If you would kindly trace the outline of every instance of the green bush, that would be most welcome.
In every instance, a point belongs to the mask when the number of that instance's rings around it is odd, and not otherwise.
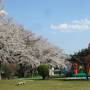
[[[42,75],[43,80],[44,79],[48,78],[49,74],[49,66],[45,64],[43,64],[39,66],[38,69],[38,73],[41,77]]]

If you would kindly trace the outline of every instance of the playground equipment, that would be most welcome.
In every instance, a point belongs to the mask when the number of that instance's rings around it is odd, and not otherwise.
[[[64,72],[61,72],[65,75],[63,76],[70,77],[86,77],[86,75],[90,76],[90,64],[85,64],[87,65],[82,64],[74,63],[71,65],[71,69],[67,69],[67,67],[62,70]]]
[[[73,71],[72,76],[79,77],[85,77],[86,75],[90,76],[90,64],[88,64],[85,66],[84,64],[80,64],[74,63],[73,66],[72,73]]]

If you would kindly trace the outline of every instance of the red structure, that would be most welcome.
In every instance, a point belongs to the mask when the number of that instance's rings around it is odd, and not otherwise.
[[[76,62],[74,65],[74,74],[78,74],[78,64]]]

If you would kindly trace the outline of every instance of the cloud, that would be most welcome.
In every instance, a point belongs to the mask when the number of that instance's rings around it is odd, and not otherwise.
[[[0,16],[5,16],[9,14],[5,11],[3,10],[2,10],[0,10]]]
[[[86,19],[82,19],[80,20],[75,20],[70,23],[66,23],[58,24],[52,24],[51,23],[50,28],[55,30],[59,30],[63,32],[74,32],[81,31],[85,31],[90,29],[90,20]]]

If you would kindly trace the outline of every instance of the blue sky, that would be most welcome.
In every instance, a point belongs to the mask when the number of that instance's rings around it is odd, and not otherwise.
[[[5,3],[5,10],[8,12],[9,16],[13,17],[18,23],[23,25],[26,27],[30,30],[38,35],[40,35],[45,38],[49,40],[48,41],[57,46],[63,49],[67,53],[72,53],[77,51],[83,48],[85,48],[87,47],[89,42],[90,42],[90,22],[90,0],[6,0]]]

